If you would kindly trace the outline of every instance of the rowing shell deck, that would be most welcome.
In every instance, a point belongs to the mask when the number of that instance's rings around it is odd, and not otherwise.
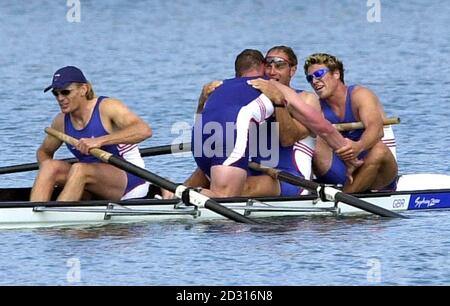
[[[99,225],[103,224],[148,221],[179,220],[201,220],[224,219],[224,217],[204,208],[198,208],[194,206],[188,206],[175,200],[142,199],[112,202],[108,201],[51,202],[33,203],[23,200],[29,193],[29,188],[12,188],[8,189],[0,189],[0,228],[29,228],[59,226],[88,225]],[[355,196],[386,209],[394,211],[450,209],[450,176],[433,174],[402,175],[399,180],[397,192],[360,194]],[[313,195],[307,196],[259,198],[254,199],[244,198],[234,198],[220,199],[219,202],[228,207],[251,218],[306,215],[346,215],[367,213],[343,203],[323,202]]]

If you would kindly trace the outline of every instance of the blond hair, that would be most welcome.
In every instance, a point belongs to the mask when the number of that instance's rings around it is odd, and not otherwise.
[[[343,63],[336,57],[332,55],[325,53],[316,53],[307,57],[305,61],[304,68],[305,76],[306,74],[307,76],[309,67],[315,64],[321,64],[326,66],[331,72],[338,70],[340,73],[340,79],[344,84],[344,72]]]
[[[95,92],[94,92],[92,84],[89,82],[85,83],[74,83],[77,87],[78,88],[83,85],[87,85],[88,89],[85,95],[85,98],[88,100],[90,100],[94,98],[95,96]]]

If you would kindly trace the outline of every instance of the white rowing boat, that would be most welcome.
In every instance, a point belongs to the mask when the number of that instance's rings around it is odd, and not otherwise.
[[[196,222],[206,220],[225,219],[225,217],[201,206],[196,206],[183,203],[178,200],[139,199],[114,202],[102,201],[58,202],[54,201],[38,203],[31,203],[26,200],[30,193],[30,188],[5,188],[0,190],[0,228],[27,228],[84,225],[98,225],[116,223],[151,221],[160,222],[166,220],[188,220]],[[371,193],[354,195],[358,198],[390,211],[396,211],[450,209],[450,176],[435,174],[415,174],[400,176],[397,191],[386,193]],[[219,199],[220,204],[226,207],[253,219],[257,218],[283,216],[309,216],[313,215],[328,216],[367,214],[367,212],[346,204],[320,200],[314,195],[294,197],[248,198],[237,198]]]

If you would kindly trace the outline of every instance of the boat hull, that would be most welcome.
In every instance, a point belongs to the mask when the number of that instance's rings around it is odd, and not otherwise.
[[[224,217],[205,208],[186,205],[176,200],[143,199],[112,202],[104,201],[58,202],[54,201],[38,203],[33,203],[23,200],[29,193],[29,188],[0,189],[0,228],[28,228],[62,226],[86,225],[90,226],[114,223],[143,222],[173,220],[188,220],[196,222],[206,220],[224,219]],[[313,195],[307,196],[259,198],[254,199],[240,198],[217,199],[220,203],[251,218],[258,218],[284,216],[326,216],[368,214],[361,210],[343,203],[325,202],[318,199]],[[421,180],[425,178],[430,182],[437,180],[434,185],[443,188],[435,189],[408,190],[410,185],[416,187],[416,181],[411,177],[399,182],[399,190],[395,192],[359,194],[355,196],[385,209],[398,212],[411,211],[445,209],[450,209],[450,180],[448,176],[440,176],[424,177],[419,175],[414,178]]]

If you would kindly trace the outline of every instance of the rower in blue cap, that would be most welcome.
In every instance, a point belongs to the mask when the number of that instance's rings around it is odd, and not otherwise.
[[[114,200],[144,197],[148,191],[149,184],[141,179],[109,164],[103,163],[94,157],[88,154],[90,149],[99,148],[122,157],[140,167],[146,167],[136,144],[152,136],[151,127],[129,109],[124,103],[116,99],[102,96],[97,97],[94,92],[92,86],[79,68],[72,66],[67,66],[57,70],[53,75],[52,84],[45,88],[44,92],[51,90],[59,105],[61,112],[57,114],[50,127],[67,134],[80,140],[75,146],[68,145],[68,149],[78,158],[79,162],[72,165],[67,162],[53,159],[54,153],[62,145],[61,141],[48,134],[37,151],[37,157],[40,167],[32,189],[30,201],[47,201],[51,200],[55,186],[63,187],[62,191],[56,198],[60,201],[76,201],[82,199],[97,198]]]

